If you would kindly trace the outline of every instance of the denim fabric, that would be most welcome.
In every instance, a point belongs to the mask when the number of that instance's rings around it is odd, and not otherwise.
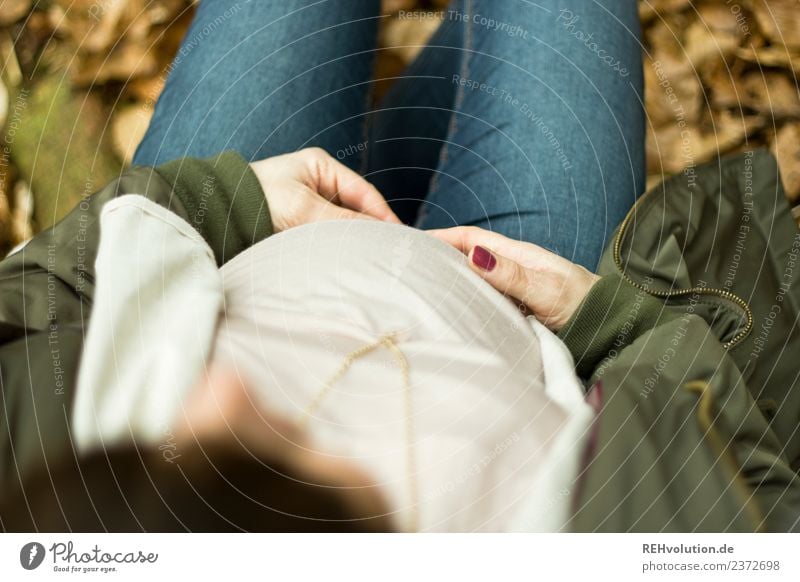
[[[208,156],[232,148],[251,160],[318,145],[374,182],[405,221],[424,229],[473,224],[541,245],[593,270],[608,238],[644,186],[644,115],[638,15],[635,0],[456,0],[442,16],[444,21],[430,42],[373,112],[369,109],[379,13],[379,1],[285,0],[278,2],[204,0],[181,48],[147,134],[133,160],[138,164],[157,164],[183,156]]]
[[[231,149],[253,161],[314,145],[333,153],[364,141],[364,116],[368,105],[379,19],[379,0],[338,1],[334,0],[203,0],[178,52],[148,130],[134,157],[134,164],[156,165],[185,156],[206,157]],[[359,163],[358,156],[347,157],[344,161],[356,169]]]

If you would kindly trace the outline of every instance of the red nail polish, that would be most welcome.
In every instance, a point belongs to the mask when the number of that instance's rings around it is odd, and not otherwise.
[[[490,251],[480,246],[476,246],[473,251],[472,258],[473,264],[485,271],[490,272],[495,268],[497,261]]]

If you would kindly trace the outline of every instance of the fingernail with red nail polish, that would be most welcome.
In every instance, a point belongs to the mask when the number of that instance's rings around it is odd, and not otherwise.
[[[491,271],[495,268],[497,261],[490,251],[480,246],[476,246],[473,251],[472,257],[472,261],[474,265],[487,272]]]

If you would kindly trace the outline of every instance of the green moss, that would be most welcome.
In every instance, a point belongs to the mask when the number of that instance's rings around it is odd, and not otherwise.
[[[97,190],[120,173],[121,164],[112,151],[109,115],[99,98],[91,93],[71,91],[69,80],[56,75],[42,79],[30,88],[22,89],[11,102],[4,138],[22,178],[30,184],[34,195],[34,223],[37,231],[49,227],[59,220],[87,195]]]

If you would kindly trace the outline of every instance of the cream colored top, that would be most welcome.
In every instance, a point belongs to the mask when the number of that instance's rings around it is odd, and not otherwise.
[[[214,345],[214,362],[234,367],[257,388],[266,405],[290,417],[299,418],[336,371],[347,354],[392,333],[409,366],[420,530],[455,531],[522,529],[535,521],[536,508],[530,508],[539,480],[547,477],[547,461],[571,414],[544,390],[546,377],[541,345],[543,341],[562,347],[551,333],[522,316],[514,305],[469,269],[463,256],[447,245],[415,229],[370,221],[345,221],[310,224],[278,234],[248,249],[221,268],[226,307]],[[408,484],[406,414],[401,370],[392,352],[384,347],[357,360],[315,411],[307,426],[319,450],[353,461],[368,469],[395,511],[400,528],[408,522],[411,499]],[[562,374],[560,390],[580,392],[572,371],[552,370]]]
[[[515,306],[468,268],[464,256],[419,230],[371,221],[317,222],[274,235],[246,250],[218,270],[208,270],[212,258],[187,226],[179,228],[147,201],[104,211],[98,260],[98,297],[87,340],[75,415],[84,448],[131,438],[158,443],[158,426],[169,413],[176,414],[207,359],[181,376],[179,372],[147,374],[147,390],[140,387],[148,360],[155,361],[180,339],[169,335],[161,346],[153,326],[171,330],[170,318],[196,348],[186,361],[196,362],[209,356],[213,364],[235,368],[266,407],[293,420],[301,418],[348,353],[393,333],[397,347],[408,362],[417,511],[408,484],[408,420],[402,377],[395,355],[383,347],[355,361],[306,423],[314,447],[328,455],[349,459],[370,474],[388,502],[398,529],[407,529],[413,512],[421,531],[552,531],[564,527],[579,460],[593,414],[585,402],[567,348],[535,319],[525,319]],[[114,313],[114,296],[125,295],[103,286],[148,287],[148,276],[158,281],[158,322],[148,322],[147,309],[126,325],[146,325],[152,343],[129,351],[118,349],[110,372],[106,345],[124,343],[133,333],[103,321],[103,313]],[[156,242],[158,252],[149,251],[151,275],[138,268],[138,281],[123,283],[106,270],[125,269],[125,258],[112,248],[147,248],[143,235]],[[160,407],[170,408],[156,419],[141,413]],[[183,262],[170,256],[172,247],[185,254]],[[124,358],[139,358],[136,368],[124,365]],[[96,382],[104,373],[115,387]],[[220,287],[218,309],[211,290]],[[191,293],[205,293],[192,304]]]

